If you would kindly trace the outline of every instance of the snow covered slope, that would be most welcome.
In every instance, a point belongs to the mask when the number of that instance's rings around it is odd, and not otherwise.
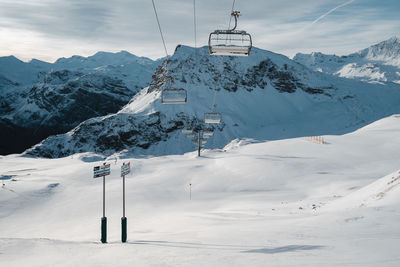
[[[100,219],[102,211],[102,181],[92,178],[93,167],[103,162],[93,162],[100,157],[87,153],[59,159],[38,159],[15,156],[0,157],[0,176],[6,184],[0,190],[0,265],[9,267],[30,266],[214,266],[222,267],[247,266],[325,266],[396,267],[400,265],[398,250],[400,235],[399,219],[400,207],[399,159],[400,155],[400,115],[395,115],[375,122],[350,134],[324,136],[327,144],[322,145],[300,138],[263,142],[257,142],[247,139],[233,141],[222,150],[206,150],[200,159],[193,153],[161,157],[110,159],[111,175],[106,178],[106,215],[108,219],[108,244],[100,244]],[[126,176],[128,230],[128,243],[120,244],[120,218],[122,214],[122,183],[119,174],[122,161],[130,161],[133,166],[133,175]],[[189,200],[189,184],[192,184],[192,200]]]
[[[81,122],[90,118],[116,112],[130,100],[140,89],[147,86],[158,63],[149,59],[137,57],[127,52],[123,51],[118,53],[112,53],[100,52],[88,58],[77,56],[59,59],[54,64],[33,60],[27,64],[13,57],[0,57],[0,154],[6,154],[16,152],[21,152],[42,140],[50,135],[64,133],[76,126]]]
[[[373,83],[395,83],[400,84],[400,38],[394,37],[390,39],[355,53],[345,56],[327,55],[320,53],[302,54],[300,53],[295,56],[294,60],[309,67],[314,70],[351,79],[356,79]]]
[[[126,150],[127,154],[138,155],[142,154],[153,155],[179,154],[194,150],[194,146],[188,138],[181,134],[181,129],[202,124],[204,113],[211,111],[215,100],[217,111],[223,115],[222,123],[216,126],[206,125],[202,127],[215,127],[216,133],[207,143],[206,148],[221,148],[236,138],[251,138],[261,140],[279,139],[311,135],[347,133],[376,120],[395,113],[400,113],[400,85],[394,84],[385,85],[364,83],[356,80],[345,79],[314,71],[281,55],[255,48],[250,56],[245,58],[208,56],[208,47],[196,49],[180,45],[170,60],[169,70],[174,79],[173,86],[187,89],[189,102],[185,105],[163,105],[160,100],[161,92],[165,85],[165,64],[157,69],[149,86],[136,95],[122,110],[115,114],[91,119],[84,122],[66,134],[50,137],[25,153],[42,157],[61,157],[80,152],[95,152],[107,155]]]
[[[31,84],[35,82],[39,79],[39,72],[45,71],[49,69],[51,64],[46,63],[36,60],[29,63],[26,63],[20,60],[13,56],[9,56],[7,57],[0,57],[0,77],[2,77],[9,80],[13,83],[17,85],[27,85]],[[5,90],[7,90],[7,87],[0,83],[1,94]]]

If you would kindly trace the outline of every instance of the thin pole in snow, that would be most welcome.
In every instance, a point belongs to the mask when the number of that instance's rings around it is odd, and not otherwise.
[[[125,214],[126,208],[126,203],[125,205],[126,200],[125,185],[125,178],[126,174],[130,172],[130,163],[126,164],[124,162],[121,168],[121,175],[123,179],[123,215],[121,219],[121,239],[122,243],[125,243],[127,240],[127,218],[125,217],[126,213]]]
[[[105,217],[105,176],[103,176],[103,217]]]
[[[103,243],[107,243],[107,218],[105,216],[105,174],[103,177],[103,217],[101,219],[101,242]]]
[[[123,175],[123,217],[125,217],[125,175]]]
[[[200,141],[201,143],[200,136],[200,129],[198,132],[198,157],[200,157],[201,144]]]
[[[105,215],[105,177],[111,173],[109,164],[103,163],[103,166],[95,166],[93,170],[94,174],[93,178],[98,178],[103,177],[103,197],[102,195],[103,200],[102,215],[103,215],[101,219],[101,242],[103,243],[107,243],[107,219]]]

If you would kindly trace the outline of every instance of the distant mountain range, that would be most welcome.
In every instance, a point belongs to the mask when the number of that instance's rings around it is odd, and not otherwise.
[[[383,84],[390,83],[395,83],[400,84],[400,38],[394,37],[390,39],[355,53],[346,56],[326,55],[321,53],[301,54],[297,54],[294,58],[294,60],[316,71],[320,71],[332,75],[374,83],[379,83]]]
[[[399,56],[398,39],[394,38],[347,57],[328,56],[314,53],[310,55],[298,55],[292,60],[282,55],[255,48],[249,57],[223,57],[209,56],[207,47],[195,49],[185,46],[178,46],[174,55],[169,59],[168,74],[174,77],[173,87],[186,89],[188,93],[188,103],[184,105],[163,105],[160,100],[162,91],[166,85],[166,62],[158,66],[148,86],[133,97],[128,104],[116,113],[88,119],[67,133],[50,137],[25,152],[26,155],[55,158],[66,156],[79,152],[94,152],[106,155],[121,152],[134,155],[156,155],[177,154],[195,150],[192,142],[182,134],[180,130],[198,125],[215,129],[215,135],[207,141],[206,148],[221,148],[235,138],[250,138],[266,140],[312,135],[347,133],[378,119],[400,112],[400,86],[395,75]],[[345,66],[352,64],[376,64],[384,78],[378,79],[373,75],[343,75]],[[223,119],[221,124],[207,125],[203,122],[204,113],[211,111],[214,102]],[[389,68],[391,72],[385,72]]]
[[[79,56],[58,59],[55,63],[48,63],[34,59],[28,63],[23,62],[12,56],[0,58],[0,154],[21,153],[21,152],[51,135],[65,133],[87,119],[116,112],[129,102],[132,97],[150,82],[152,74],[161,62],[142,57],[138,57],[122,50],[118,53],[99,52],[87,58]]]

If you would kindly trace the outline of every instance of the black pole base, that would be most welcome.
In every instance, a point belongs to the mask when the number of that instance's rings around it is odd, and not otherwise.
[[[127,219],[126,217],[122,217],[121,220],[121,239],[122,243],[125,243],[127,240]]]
[[[107,243],[107,217],[102,217],[101,220],[101,242],[103,243]]]

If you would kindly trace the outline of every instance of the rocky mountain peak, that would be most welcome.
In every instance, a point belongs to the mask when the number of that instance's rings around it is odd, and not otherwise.
[[[133,97],[129,103],[117,113],[87,120],[66,134],[50,137],[26,152],[30,155],[49,157],[63,157],[74,153],[90,151],[107,155],[123,151],[132,155],[160,155],[185,153],[194,149],[192,142],[181,133],[182,129],[200,125],[214,129],[215,133],[208,141],[206,147],[221,148],[235,138],[273,139],[318,134],[322,131],[329,133],[338,133],[352,129],[391,112],[398,107],[393,104],[400,96],[400,90],[388,89],[391,96],[379,94],[385,86],[368,84],[357,81],[339,78],[312,70],[281,55],[255,48],[249,57],[227,57],[210,56],[207,47],[195,48],[180,45],[171,57],[158,66],[149,85]],[[188,102],[183,105],[165,105],[161,103],[161,95],[166,86],[167,76],[174,77],[171,88],[184,88],[187,92]],[[205,125],[203,121],[204,114],[213,110],[213,103],[217,107],[215,111],[222,114],[222,123],[215,125]],[[391,107],[382,109],[383,105]]]
[[[301,54],[297,54],[294,58],[294,60],[314,70],[329,74],[347,78],[356,79],[372,83],[400,83],[400,43],[399,38],[394,37],[389,39],[355,53],[343,56],[327,55],[321,53]]]
[[[0,132],[2,132],[0,142],[0,154],[19,153],[51,135],[65,133],[82,122],[90,118],[117,112],[139,91],[148,84],[158,62],[145,58],[140,58],[125,51],[117,53],[100,52],[90,57],[75,56],[68,58],[62,58],[53,63],[49,63],[37,60],[32,60],[27,63],[21,61],[14,57],[0,57]]]
[[[359,55],[368,59],[378,61],[382,61],[387,64],[395,66],[400,67],[400,41],[398,37],[393,37],[384,41],[365,49],[360,51]]]

